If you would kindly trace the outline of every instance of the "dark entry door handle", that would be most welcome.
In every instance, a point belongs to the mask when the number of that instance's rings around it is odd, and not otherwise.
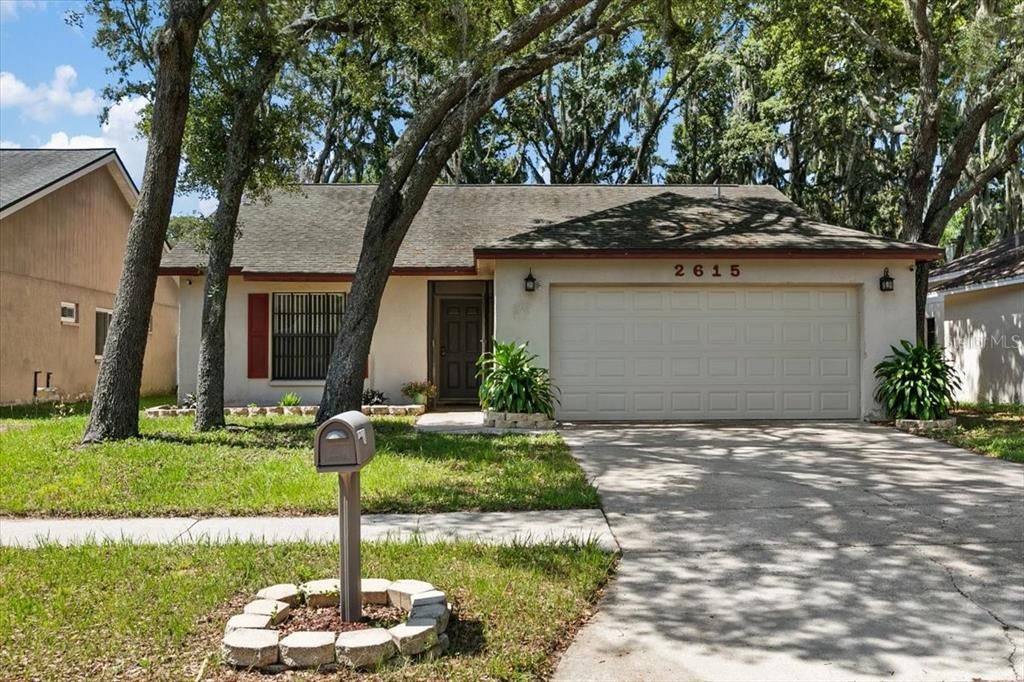
[[[446,350],[445,346],[442,345],[440,348],[440,355],[441,357],[445,357],[446,355]]]

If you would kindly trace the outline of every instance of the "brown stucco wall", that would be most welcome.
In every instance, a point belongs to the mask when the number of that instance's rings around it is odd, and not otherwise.
[[[98,363],[94,355],[96,309],[111,309],[121,269],[125,239],[132,212],[109,170],[103,167],[59,189],[16,212],[0,220],[0,404],[32,400],[33,371],[53,372],[52,382],[63,396],[76,396],[93,391]],[[177,287],[173,279],[160,278],[153,310],[153,328],[147,345],[142,390],[144,394],[171,392],[176,382]],[[61,324],[59,307],[62,300],[79,304],[79,324]]]

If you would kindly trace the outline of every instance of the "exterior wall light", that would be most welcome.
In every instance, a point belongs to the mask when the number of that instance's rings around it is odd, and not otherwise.
[[[892,292],[894,289],[894,279],[890,276],[888,267],[883,270],[883,275],[880,277],[879,282],[880,291],[885,292]]]
[[[537,284],[536,279],[532,274],[532,267],[528,274],[524,279],[524,291],[528,292],[532,292],[536,291]]]

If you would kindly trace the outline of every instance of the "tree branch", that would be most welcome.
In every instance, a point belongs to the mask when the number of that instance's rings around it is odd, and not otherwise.
[[[919,63],[920,56],[901,49],[889,42],[878,37],[864,29],[853,16],[836,4],[834,8],[839,15],[863,41],[896,61],[915,66]]]
[[[1020,148],[1024,141],[1024,126],[1014,131],[1008,138],[1002,154],[991,162],[988,166],[976,175],[940,209],[934,213],[925,225],[926,234],[941,233],[948,222],[958,210],[980,192],[995,178],[1008,172],[1015,167],[1020,157]]]
[[[928,226],[932,224],[934,217],[942,211],[951,194],[959,182],[976,145],[981,129],[990,118],[1001,109],[1002,97],[1000,92],[992,92],[983,97],[967,114],[951,144],[934,187],[931,193],[932,198],[924,217],[925,233],[928,233]]]

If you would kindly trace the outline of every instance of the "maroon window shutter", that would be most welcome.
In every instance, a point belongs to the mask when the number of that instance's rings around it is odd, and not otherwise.
[[[248,294],[248,378],[268,378],[269,334],[269,294],[265,293]]]

